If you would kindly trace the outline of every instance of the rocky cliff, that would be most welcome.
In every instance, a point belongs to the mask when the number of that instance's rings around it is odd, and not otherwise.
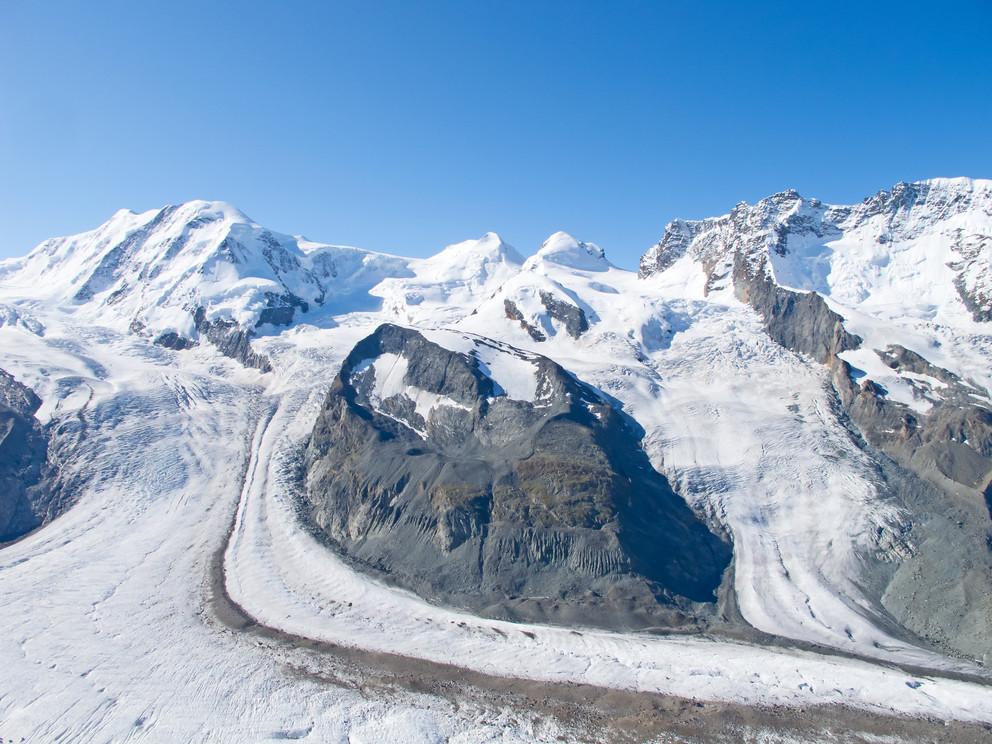
[[[423,333],[387,324],[356,345],[335,380],[311,436],[306,455],[305,514],[319,531],[358,563],[432,599],[498,616],[626,627],[682,626],[708,623],[721,616],[718,592],[730,561],[730,546],[704,525],[651,466],[639,444],[639,430],[601,395],[546,358],[456,334]]]
[[[56,515],[48,463],[48,440],[45,432],[34,415],[41,403],[33,391],[18,382],[5,371],[0,370],[0,542],[12,540],[34,529]]]

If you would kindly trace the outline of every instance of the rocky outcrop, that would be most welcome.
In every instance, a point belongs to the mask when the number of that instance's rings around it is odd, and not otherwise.
[[[539,294],[541,302],[546,309],[550,317],[559,321],[564,325],[567,332],[572,338],[578,338],[590,327],[587,318],[583,309],[577,306],[556,298],[549,292],[541,290]]]
[[[833,384],[846,411],[869,443],[924,479],[960,496],[984,497],[992,476],[992,411],[974,402],[974,389],[959,381],[945,384],[940,397],[933,398],[929,410],[922,412],[887,397],[885,390],[872,381],[856,382],[856,372],[846,361],[836,360],[832,369]],[[932,369],[934,379],[956,380],[957,376],[923,361],[917,368]],[[887,357],[894,362],[901,356],[916,360],[919,355],[903,350]]]
[[[738,299],[751,305],[761,314],[768,335],[778,343],[789,349],[812,357],[821,363],[830,364],[840,352],[860,347],[861,339],[845,330],[841,316],[829,309],[823,298],[815,292],[798,292],[782,288],[765,272],[763,263],[754,268],[742,255],[737,254],[734,261],[733,276],[735,294]]]
[[[174,331],[167,331],[158,335],[154,340],[154,344],[178,351],[187,350],[196,346],[196,342]]]
[[[508,319],[516,321],[520,326],[534,341],[541,342],[545,341],[547,337],[544,333],[533,325],[527,322],[526,318],[515,303],[509,299],[504,299],[504,306],[505,314]]]
[[[4,371],[0,369],[0,542],[12,540],[38,527],[55,516],[57,512],[48,460],[48,437],[34,415],[41,403],[35,394]]]
[[[279,294],[269,292],[265,293],[266,306],[260,312],[256,327],[268,324],[276,326],[286,326],[292,323],[298,310],[305,314],[309,309],[309,304],[292,293]]]
[[[730,560],[730,547],[704,525],[651,466],[639,443],[639,432],[598,393],[546,358],[531,356],[523,363],[537,377],[532,400],[512,399],[476,355],[449,350],[413,330],[385,324],[353,349],[333,384],[312,433],[305,456],[306,486],[301,509],[317,531],[356,563],[430,599],[501,617],[632,627],[703,625],[721,616],[717,595]]]
[[[199,336],[213,345],[223,354],[239,362],[246,367],[258,369],[262,374],[271,371],[271,363],[267,357],[254,351],[251,345],[253,331],[242,327],[232,320],[216,319],[208,322],[205,317],[205,309],[201,307],[194,312],[194,324]],[[177,351],[184,351],[197,346],[198,341],[173,331],[165,331],[154,338],[154,344]],[[131,332],[140,332],[144,330],[140,323],[136,321],[132,325]]]
[[[271,371],[271,364],[267,357],[254,351],[251,346],[252,330],[242,328],[235,322],[230,320],[216,319],[211,321],[205,320],[205,312],[203,308],[198,308],[194,316],[197,331],[223,354],[239,362],[247,367],[254,368],[264,373]]]

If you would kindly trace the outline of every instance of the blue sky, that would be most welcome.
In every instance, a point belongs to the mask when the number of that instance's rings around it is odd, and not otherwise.
[[[43,238],[93,228],[122,206],[140,210],[194,198],[224,199],[272,229],[410,255],[428,255],[446,244],[494,230],[527,254],[557,228],[602,245],[615,263],[631,267],[673,217],[708,217],[790,186],[832,202],[854,201],[898,181],[940,176],[992,177],[992,2],[933,3],[474,2],[236,3],[0,0],[0,256],[22,254]]]

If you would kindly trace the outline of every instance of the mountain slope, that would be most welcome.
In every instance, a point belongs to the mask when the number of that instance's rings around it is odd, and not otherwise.
[[[448,246],[430,258],[410,261],[411,276],[385,278],[370,291],[371,295],[382,298],[383,310],[400,322],[436,326],[455,322],[471,312],[476,305],[519,271],[523,260],[514,248],[505,243],[497,234],[491,232],[476,240],[468,240]]]
[[[386,324],[357,344],[345,361],[312,432],[307,451],[307,509],[317,526],[349,555],[431,598],[513,618],[624,627],[701,624],[717,616],[716,593],[729,560],[729,547],[710,534],[647,461],[635,433],[606,399],[545,357],[524,354],[481,338],[443,332],[423,333]]]
[[[28,289],[31,295],[50,302],[79,307],[93,318],[145,335],[170,348],[186,349],[203,337],[247,365],[267,369],[268,361],[251,350],[249,342],[260,326],[286,326],[302,316],[362,295],[385,276],[408,273],[406,260],[352,248],[318,244],[266,230],[227,203],[194,201],[137,214],[123,209],[94,231],[45,241],[23,259],[7,262],[0,269],[2,281]]]
[[[984,288],[992,269],[992,182],[966,179],[940,179],[912,184],[900,184],[855,206],[832,206],[785,191],[751,206],[740,204],[729,215],[701,222],[671,222],[663,239],[642,258],[640,275],[649,283],[664,282],[666,275],[696,271],[702,278],[702,294],[730,292],[760,313],[767,333],[778,343],[827,365],[838,402],[884,474],[885,489],[899,502],[903,517],[901,530],[908,554],[883,582],[882,604],[903,623],[934,642],[978,654],[987,653],[989,630],[988,575],[992,565],[985,547],[990,535],[989,514],[992,509],[992,415],[990,345]],[[929,611],[921,611],[922,592],[935,585],[956,587]]]

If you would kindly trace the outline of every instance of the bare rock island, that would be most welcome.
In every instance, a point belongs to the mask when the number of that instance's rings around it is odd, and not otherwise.
[[[317,531],[357,565],[435,601],[498,617],[629,628],[700,627],[725,619],[731,546],[710,531],[652,466],[640,445],[640,429],[600,393],[549,359],[477,337],[442,331],[420,332],[386,323],[354,347],[337,375],[310,437],[305,458],[304,516]]]

